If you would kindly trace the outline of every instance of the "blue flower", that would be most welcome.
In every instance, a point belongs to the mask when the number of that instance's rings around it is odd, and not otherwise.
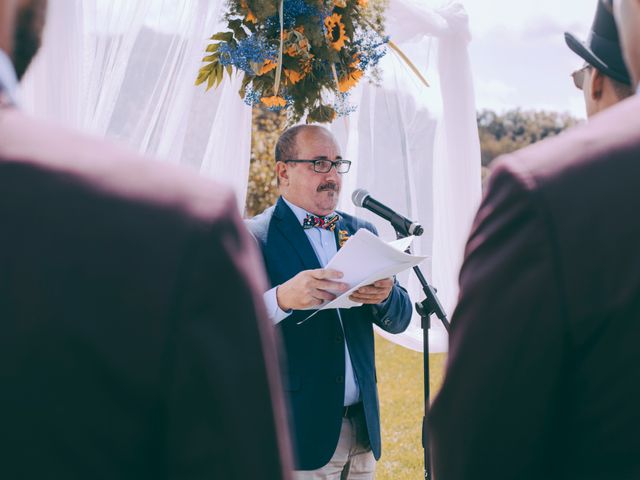
[[[252,35],[238,42],[236,48],[227,42],[221,43],[218,49],[220,58],[220,62],[223,66],[232,65],[244,71],[250,75],[255,75],[255,66],[263,64],[267,60],[275,60],[277,55],[277,50],[274,46],[270,46],[265,39],[257,35]]]
[[[349,103],[350,92],[337,93],[333,107],[338,117],[344,117],[349,115],[357,110],[357,108]]]
[[[375,68],[379,62],[387,53],[387,45],[389,41],[389,37],[387,36],[383,37],[373,31],[369,31],[358,38],[353,44],[358,52],[359,61],[360,63],[359,68],[364,71],[370,68]]]
[[[285,29],[290,29],[297,25],[299,17],[311,17],[320,15],[319,9],[303,0],[284,0],[283,13],[284,25]],[[279,32],[280,24],[279,15],[276,15],[266,20],[267,28],[274,29]]]
[[[245,104],[252,107],[259,104],[261,98],[261,94],[250,87],[248,87],[246,91],[244,99],[243,99]]]

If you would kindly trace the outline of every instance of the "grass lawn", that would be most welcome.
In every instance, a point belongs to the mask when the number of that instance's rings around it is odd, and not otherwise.
[[[421,426],[423,414],[423,378],[422,353],[412,351],[394,344],[376,335],[376,358],[381,410],[382,436],[382,457],[377,466],[376,480],[406,480],[423,478],[423,453],[421,441]],[[430,384],[432,400],[441,383],[444,372],[446,354],[431,354],[430,359]]]

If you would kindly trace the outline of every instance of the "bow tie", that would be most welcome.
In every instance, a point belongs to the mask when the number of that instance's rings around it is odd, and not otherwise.
[[[308,214],[304,220],[302,225],[304,229],[308,229],[316,227],[332,231],[333,232],[339,219],[339,214],[334,214],[322,217],[315,216],[315,215]]]

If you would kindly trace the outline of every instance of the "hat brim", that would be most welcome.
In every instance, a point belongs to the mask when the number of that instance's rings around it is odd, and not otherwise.
[[[568,32],[565,32],[565,40],[569,48],[588,63],[606,75],[622,83],[629,85],[631,84],[630,78],[624,74],[612,69],[599,58],[595,54],[587,45],[572,34]]]

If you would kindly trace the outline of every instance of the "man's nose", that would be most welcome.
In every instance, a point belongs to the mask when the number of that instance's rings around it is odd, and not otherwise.
[[[326,174],[325,178],[330,179],[331,179],[337,182],[338,178],[339,180],[340,175],[337,171],[337,165],[334,164]]]

